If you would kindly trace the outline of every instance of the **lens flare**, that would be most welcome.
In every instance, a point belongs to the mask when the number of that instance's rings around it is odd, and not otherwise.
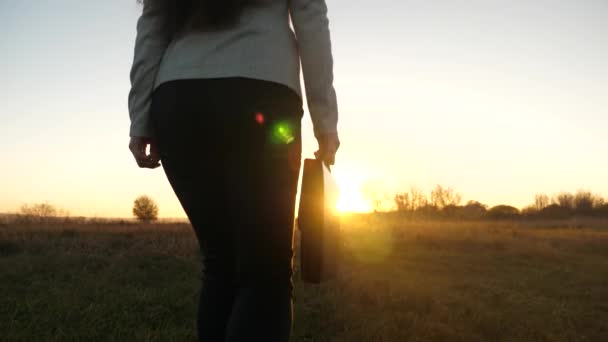
[[[271,133],[272,142],[276,144],[289,144],[295,140],[294,132],[291,126],[288,122],[282,121],[274,124],[272,128]]]
[[[265,117],[263,113],[259,112],[258,111],[255,115],[255,121],[259,124],[261,125],[264,124],[265,120]]]
[[[391,231],[385,227],[382,227],[385,229],[364,229],[352,233],[351,239],[349,242],[349,246],[354,256],[361,262],[369,264],[373,264],[382,263],[391,258],[394,248],[394,237]]]

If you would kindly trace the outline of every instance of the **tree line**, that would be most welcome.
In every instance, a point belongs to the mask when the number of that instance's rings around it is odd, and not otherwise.
[[[462,195],[450,188],[437,185],[428,195],[416,188],[412,188],[408,191],[395,194],[394,199],[394,211],[417,217],[439,217],[461,219],[507,219],[522,218],[563,219],[582,216],[589,217],[601,217],[608,218],[608,203],[603,197],[581,189],[575,193],[563,192],[550,196],[543,194],[536,194],[533,203],[521,209],[506,204],[502,204],[491,207],[485,204],[471,200],[462,205]]]
[[[75,217],[71,217],[69,211],[58,208],[54,205],[47,202],[41,203],[24,204],[20,207],[18,212],[12,216],[12,222],[21,223],[84,223],[90,221],[86,218],[81,216]],[[133,216],[139,221],[146,223],[158,220],[159,210],[157,203],[149,196],[142,195],[136,198],[133,203],[132,212]]]
[[[535,195],[534,202],[520,210],[512,205],[502,204],[491,207],[485,204],[472,200],[462,204],[462,195],[450,188],[437,185],[428,195],[419,189],[412,187],[409,191],[395,194],[393,199],[394,205],[392,210],[404,215],[423,218],[476,219],[514,219],[518,218],[535,219],[566,219],[574,217],[591,217],[608,218],[608,201],[601,196],[594,194],[589,191],[581,190],[575,193],[563,192],[550,196],[543,194]],[[59,209],[49,203],[23,204],[15,217],[16,221],[29,222],[54,222],[58,219],[73,221],[80,219],[84,221],[83,217],[71,218],[68,211]],[[143,222],[157,221],[159,212],[158,205],[151,197],[143,195],[136,198],[133,204],[132,212],[136,219]],[[380,201],[376,201],[376,205],[380,206]]]

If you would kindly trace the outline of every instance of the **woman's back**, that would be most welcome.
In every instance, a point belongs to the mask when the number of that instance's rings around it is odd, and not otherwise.
[[[301,96],[300,81],[300,65],[302,65],[309,109],[316,138],[337,134],[338,111],[335,91],[333,85],[333,61],[325,0],[258,0],[253,4],[245,7],[235,25],[217,30],[186,30],[182,33],[166,32],[166,16],[162,7],[157,5],[159,0],[144,1],[143,13],[138,22],[133,66],[131,72],[132,87],[129,96],[129,110],[131,118],[130,136],[154,136],[149,117],[150,93],[161,84],[172,80],[202,78],[242,77],[270,81],[287,86]],[[290,28],[290,18],[293,25],[294,31]]]
[[[170,80],[195,77],[202,78],[214,78],[236,76],[266,80],[287,85],[301,95],[299,76],[299,58],[296,37],[289,24],[288,0],[266,0],[247,7],[243,11],[237,24],[220,30],[188,31],[182,34],[177,34],[168,47],[164,55],[156,81],[156,85]]]

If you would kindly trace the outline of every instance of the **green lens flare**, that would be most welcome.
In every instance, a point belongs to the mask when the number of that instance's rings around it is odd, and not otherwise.
[[[295,137],[291,125],[287,122],[278,122],[272,127],[271,134],[272,142],[276,144],[288,144],[294,141]]]

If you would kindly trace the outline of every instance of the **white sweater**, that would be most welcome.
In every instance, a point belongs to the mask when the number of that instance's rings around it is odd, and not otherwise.
[[[308,104],[316,138],[326,134],[337,134],[338,117],[336,95],[333,85],[333,61],[325,0],[265,0],[258,5],[244,10],[238,25],[226,30],[210,32],[195,32],[173,37],[163,33],[160,13],[153,1],[144,1],[143,12],[138,21],[133,64],[130,75],[131,89],[129,95],[130,137],[154,137],[150,116],[151,95],[154,89],[164,82],[180,79],[233,77],[244,77],[271,81],[286,85],[302,96],[299,74],[301,61]],[[290,27],[290,15],[295,33]]]

